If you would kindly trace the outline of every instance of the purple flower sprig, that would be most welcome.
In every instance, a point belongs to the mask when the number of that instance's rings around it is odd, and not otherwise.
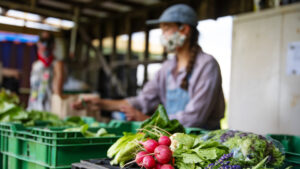
[[[239,165],[230,165],[230,161],[227,160],[230,160],[231,157],[232,159],[233,153],[228,153],[230,154],[225,154],[222,156],[214,163],[209,164],[205,169],[214,169],[216,167],[222,169],[241,169],[243,168]]]

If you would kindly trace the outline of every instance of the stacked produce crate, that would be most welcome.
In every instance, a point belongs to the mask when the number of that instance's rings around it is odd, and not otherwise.
[[[293,166],[293,169],[300,169],[300,136],[286,135],[269,134],[268,136],[280,142],[283,146],[285,153],[285,166]]]
[[[64,132],[65,127],[57,128],[27,128],[20,124],[4,123],[0,124],[1,140],[1,151],[3,155],[3,169],[23,168],[24,169],[28,168],[43,169],[51,168],[64,169],[70,168],[72,163],[80,161],[82,159],[88,159],[97,157],[102,158],[106,157],[106,151],[121,135],[120,128],[105,128],[108,132],[116,135],[117,136],[99,137],[90,138],[85,136],[80,132]],[[91,128],[90,131],[96,131],[100,128]]]

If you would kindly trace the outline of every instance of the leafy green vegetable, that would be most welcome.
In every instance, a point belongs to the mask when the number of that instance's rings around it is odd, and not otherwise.
[[[78,132],[85,133],[88,129],[88,125],[84,124],[86,125],[82,125],[81,127],[70,128],[68,128],[62,131],[66,132]]]
[[[199,139],[199,136],[192,135],[181,133],[174,133],[170,138],[172,143],[170,147],[173,152],[173,155],[175,158],[176,165],[179,169],[183,168],[183,169],[188,167],[184,164],[187,164],[191,169],[198,168],[204,168],[213,161],[217,160],[218,158],[224,154],[228,153],[228,148],[215,141],[203,141]]]
[[[251,168],[253,169],[260,169],[265,168],[264,165],[266,165],[266,162],[269,156],[266,157],[260,162],[255,166]]]
[[[166,112],[166,111],[162,105],[159,105],[157,109],[153,115],[142,123],[141,126],[141,128],[145,128],[150,125],[151,126],[159,126],[164,127],[162,126],[167,126],[170,121]]]
[[[13,93],[9,92],[11,91],[6,91],[6,90],[2,88],[0,91],[0,102],[3,101],[7,102],[8,103],[13,103],[18,104],[20,101],[17,95]]]
[[[184,153],[181,155],[184,163],[188,163],[192,164],[203,162],[203,160],[195,153]]]
[[[170,138],[171,140],[171,144],[170,147],[173,152],[175,149],[179,150],[177,149],[187,150],[192,148],[194,144],[195,138],[193,136],[182,133],[177,133],[173,134]]]
[[[176,167],[179,169],[195,169],[195,164],[193,163],[184,163],[183,161],[179,160],[178,159],[175,163]]]
[[[102,136],[104,136],[108,134],[106,130],[107,129],[101,128],[97,131],[96,135],[97,137]]]
[[[126,146],[127,140],[131,140],[134,136],[135,138],[135,134],[128,133],[124,133],[124,136],[120,138],[109,148],[107,152],[107,156],[110,158],[114,157],[124,146],[125,144]]]
[[[226,154],[226,151],[221,149],[215,148],[217,147],[207,148],[203,149],[198,147],[199,148],[197,148],[194,150],[198,155],[200,157],[203,159],[208,160],[214,160],[223,155],[224,154]]]
[[[117,136],[114,134],[110,134],[105,130],[107,129],[101,128],[96,132],[98,133],[94,133],[88,130],[89,127],[88,124],[85,124],[80,127],[70,128],[68,128],[62,131],[67,132],[80,132],[86,137],[108,137]]]
[[[117,142],[110,147],[107,153],[107,155],[109,158],[113,158],[113,160],[111,160],[111,165],[115,165],[120,164],[120,166],[124,166],[126,162],[134,158],[135,157],[135,153],[141,150],[141,148],[138,142],[139,141],[143,140],[144,134],[142,133],[133,134],[129,133],[124,133],[124,136],[117,140]]]
[[[145,137],[149,137],[157,140],[158,136],[152,133],[158,132],[153,128],[156,127],[161,128],[160,133],[164,135],[170,135],[169,133],[173,134],[174,133],[180,132],[184,133],[185,132],[184,127],[177,121],[179,120],[169,120],[167,113],[163,105],[159,105],[157,109],[153,115],[148,119],[144,121],[141,125],[141,128],[146,130],[142,131],[146,133]]]
[[[73,117],[69,117],[65,120],[67,121],[65,122],[72,123],[79,125],[83,125],[86,124],[82,119],[81,117],[77,116],[71,116]]]

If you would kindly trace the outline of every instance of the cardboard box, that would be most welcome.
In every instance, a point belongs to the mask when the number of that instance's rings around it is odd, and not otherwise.
[[[82,97],[98,97],[97,95],[91,94],[86,94],[66,95],[60,96],[58,95],[54,94],[52,95],[51,106],[51,112],[52,112],[57,115],[62,119],[63,119],[69,116],[88,116],[93,117],[98,121],[102,121],[101,116],[100,117],[101,112],[100,111],[96,111],[92,112],[87,110],[89,109],[77,110],[73,109],[72,104],[77,101]]]

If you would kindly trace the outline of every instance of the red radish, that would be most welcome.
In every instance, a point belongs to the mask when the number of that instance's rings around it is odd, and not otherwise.
[[[147,169],[151,169],[155,167],[156,165],[155,159],[151,156],[147,155],[149,156],[145,156],[143,159],[143,166]]]
[[[158,163],[157,162],[156,167],[155,169],[161,169],[162,165],[163,164]]]
[[[158,162],[162,164],[166,164],[169,163],[170,159],[171,161],[172,156],[172,152],[168,146],[162,145],[158,145],[160,146],[156,147],[155,152],[154,150],[155,156]]]
[[[135,161],[139,166],[141,166],[143,165],[143,159],[148,153],[144,151],[139,152],[136,156]]]
[[[152,153],[154,152],[155,148],[159,145],[158,142],[152,139],[150,139],[146,141],[141,143],[144,147],[147,152]]]
[[[163,169],[173,169],[175,168],[171,165],[169,164],[165,164],[160,168]]]
[[[165,136],[161,136],[158,141],[159,144],[162,145],[170,146],[171,145],[171,141],[169,137]]]

